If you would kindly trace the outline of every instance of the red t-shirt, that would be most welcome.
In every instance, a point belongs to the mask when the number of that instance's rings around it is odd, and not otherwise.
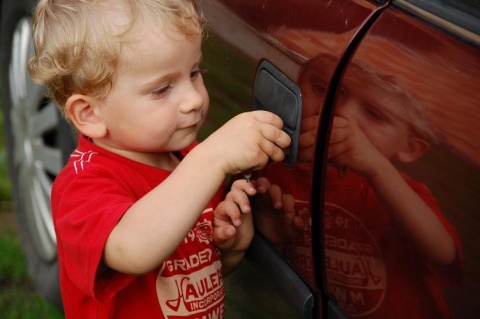
[[[136,162],[104,150],[84,138],[80,138],[78,148],[73,152],[67,165],[54,182],[52,193],[52,206],[58,249],[61,291],[65,313],[67,318],[203,318],[223,318],[225,298],[219,253],[212,243],[212,235],[213,209],[220,199],[220,191],[204,211],[176,251],[155,270],[145,275],[133,276],[109,270],[102,269],[101,260],[104,247],[109,234],[130,206],[168,177],[170,172]],[[184,157],[193,146],[180,153]]]

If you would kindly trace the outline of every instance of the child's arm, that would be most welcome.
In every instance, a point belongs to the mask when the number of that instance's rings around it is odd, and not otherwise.
[[[249,196],[253,196],[259,193],[263,193],[268,186],[268,181],[265,179],[248,183],[244,178],[233,182],[230,190],[223,201],[217,206],[214,213],[213,238],[215,244],[221,251],[221,255],[223,274],[227,275],[234,269],[243,258],[246,251],[250,244],[254,234],[254,229],[251,212],[252,212]]]
[[[122,273],[143,274],[159,266],[180,244],[223,182],[227,174],[235,174],[248,169],[257,169],[263,167],[269,160],[280,161],[284,158],[284,149],[290,144],[290,138],[281,129],[283,124],[280,118],[272,113],[263,111],[256,111],[238,115],[223,126],[191,151],[178,165],[169,177],[129,208],[109,236],[104,249],[104,261],[107,266]]]
[[[456,257],[456,250],[454,241],[441,222],[431,209],[407,183],[392,164],[389,162],[383,167],[378,167],[378,173],[370,177],[371,184],[388,211],[393,212],[395,216],[412,238],[412,241],[420,251],[425,253],[427,257],[435,263],[447,265],[452,263]]]
[[[449,264],[454,261],[456,254],[454,241],[435,214],[413,189],[409,186],[389,160],[380,153],[370,142],[358,127],[344,118],[336,117],[334,122],[329,153],[329,158],[335,167],[342,169],[348,168],[361,175],[368,177],[372,186],[388,211],[392,212],[395,217],[410,235],[414,244],[422,252],[432,261],[441,264]]]

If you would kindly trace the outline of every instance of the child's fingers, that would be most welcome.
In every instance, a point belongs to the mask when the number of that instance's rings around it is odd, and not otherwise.
[[[293,220],[293,224],[295,228],[295,229],[300,231],[304,229],[304,223],[303,219],[299,216],[295,216]]]
[[[291,139],[289,135],[282,130],[283,124],[282,120],[276,115],[272,113],[263,111],[255,111],[251,114],[262,124],[259,127],[260,133],[263,138],[259,143],[260,149],[271,159],[276,162],[283,160],[285,154],[284,150],[290,145]]]
[[[215,226],[222,226],[223,224],[227,224],[231,223],[233,226],[238,227],[242,224],[241,217],[242,212],[237,204],[233,201],[229,200],[225,200],[218,205],[215,211]],[[248,214],[251,210],[249,204],[248,206]],[[221,223],[222,221],[227,223]]]
[[[236,190],[237,191],[231,191],[227,194],[225,202],[226,206],[228,202],[228,205],[232,206],[231,210],[233,210],[233,206],[235,206],[237,210],[241,210],[241,213],[251,213],[251,208],[250,201],[248,196],[244,191],[240,191]],[[254,195],[256,191],[254,188]],[[254,186],[249,186],[252,187]]]
[[[255,187],[257,192],[260,194],[262,194],[266,193],[270,186],[270,183],[268,179],[264,177],[259,177],[257,180],[253,181]]]
[[[347,127],[350,123],[351,122],[347,119],[343,117],[336,115],[333,120],[332,126],[333,130],[334,128]]]
[[[282,197],[282,203],[283,209],[285,216],[289,221],[293,221],[293,220],[295,216],[295,204],[294,197],[290,194],[283,194]]]
[[[275,209],[281,209],[282,207],[282,192],[281,188],[277,185],[272,185],[268,188],[268,192],[269,194],[271,199],[271,203]]]
[[[282,128],[283,126],[283,122],[279,116],[274,113],[268,111],[262,110],[255,110],[257,111],[252,111],[251,113],[256,120],[260,122],[267,123],[274,126],[278,128]]]
[[[230,225],[223,225],[225,226],[215,227],[214,230],[213,235],[213,239],[216,245],[220,248],[227,244],[229,240],[233,239],[236,233],[236,229],[234,226]]]
[[[233,182],[230,188],[230,191],[228,195],[233,192],[241,192],[245,193],[250,196],[256,195],[257,191],[257,190],[254,183],[250,182],[249,181],[248,183],[246,179],[238,179]]]
[[[270,141],[274,143],[282,152],[283,154],[283,150],[287,148],[291,143],[291,139],[289,135],[284,131],[283,130],[273,126],[269,126],[267,127],[263,127],[265,128],[261,131],[262,135]]]
[[[262,152],[267,155],[266,161],[260,161],[261,165],[254,168],[260,168],[264,166],[270,158],[274,162],[279,162],[283,160],[285,156],[285,152],[284,149],[286,149],[290,143],[290,137],[280,130],[276,129],[275,135],[281,135],[278,141],[274,142],[268,138],[263,139],[259,142],[259,146]],[[282,133],[276,133],[280,131]]]

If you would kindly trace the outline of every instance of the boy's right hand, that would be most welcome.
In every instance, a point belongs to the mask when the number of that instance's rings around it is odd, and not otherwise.
[[[237,174],[250,169],[260,169],[266,165],[269,159],[276,162],[283,160],[285,154],[284,150],[289,146],[291,141],[289,136],[282,130],[283,124],[282,120],[276,114],[266,111],[253,111],[240,114],[230,120],[206,139],[202,144],[209,145],[210,151],[219,156],[215,158],[224,160],[222,167],[225,174]]]

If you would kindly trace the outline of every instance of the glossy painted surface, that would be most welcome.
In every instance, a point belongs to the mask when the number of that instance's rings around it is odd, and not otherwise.
[[[317,297],[316,317],[338,318],[326,309],[325,302],[330,299],[350,318],[386,318],[407,317],[440,318],[443,313],[453,312],[454,318],[478,318],[480,313],[477,296],[480,292],[480,250],[478,246],[480,225],[480,131],[477,124],[480,119],[480,52],[478,47],[463,41],[394,7],[380,8],[367,1],[304,1],[300,3],[284,0],[236,1],[202,0],[201,4],[213,32],[205,43],[206,66],[209,71],[205,80],[212,99],[213,118],[208,122],[211,130],[236,113],[250,110],[256,71],[261,60],[265,58],[297,84],[302,93],[303,109],[299,152],[295,166],[290,170],[282,164],[270,164],[255,176],[265,176],[281,188],[286,203],[296,210],[294,219],[272,208],[268,200],[257,199],[255,203],[256,226],[307,284]],[[437,213],[450,239],[456,244],[454,254],[448,254],[442,266],[427,260],[423,251],[419,253],[411,232],[397,224],[398,215],[384,206],[379,192],[370,186],[370,182],[345,184],[348,176],[366,174],[354,170],[351,163],[343,163],[340,170],[331,169],[327,156],[333,115],[350,118],[353,109],[361,119],[359,126],[375,147],[383,140],[382,152],[386,153],[396,169],[413,182],[406,186],[429,190],[429,203],[438,202]],[[403,139],[416,135],[422,138],[418,152],[406,152],[394,157],[402,140],[389,133],[388,127],[407,129]],[[365,188],[378,204],[372,205],[364,199]],[[434,224],[417,223],[426,233],[434,229]],[[438,277],[429,277],[418,270],[438,272]],[[446,285],[431,284],[437,279]],[[429,298],[433,291],[439,292],[433,299]],[[434,244],[441,239],[431,235]],[[384,10],[377,17],[374,11]]]
[[[284,7],[292,6],[290,1],[208,1],[202,1],[202,7],[215,35],[206,41],[205,46],[206,66],[210,73],[204,78],[212,96],[212,108],[217,107],[215,114],[227,114],[250,110],[252,91],[256,69],[262,59],[267,59],[279,67],[282,72],[294,81],[304,78],[309,65],[308,61],[315,59],[319,53],[330,52],[328,63],[322,71],[326,77],[325,86],[330,80],[343,53],[364,22],[369,19],[375,7],[366,1],[331,2],[327,1],[305,1],[305,7],[296,5],[294,10],[285,12]],[[291,194],[295,199],[298,211],[302,211],[306,224],[310,225],[311,180],[313,175],[313,158],[314,146],[302,149],[298,159],[299,163],[291,171],[281,164],[259,173],[266,176],[281,187],[285,193]],[[288,250],[288,260],[296,271],[304,278],[312,289],[318,291],[317,297],[321,296],[315,277],[311,246],[311,229],[305,226],[304,241]],[[301,144],[313,142],[317,133],[317,127],[324,101],[314,101],[309,110],[303,109],[304,126],[309,127],[304,133]],[[273,234],[270,230],[273,224],[265,221],[272,207],[257,207],[257,211],[263,210],[263,215],[258,214],[257,228],[273,242],[283,235],[283,229],[277,228]],[[213,54],[215,58],[210,64],[207,58]],[[283,247],[276,246],[283,254]],[[211,123],[214,128],[219,123]],[[302,91],[307,88],[300,86]]]
[[[366,318],[396,318],[393,313],[399,316],[404,311],[391,306],[382,316],[382,305],[388,304],[388,298],[396,298],[403,309],[411,304],[408,314],[433,318],[442,317],[440,313],[452,312],[455,318],[478,318],[480,311],[478,304],[478,295],[480,291],[480,252],[479,241],[480,217],[478,213],[480,206],[480,133],[478,129],[480,88],[480,48],[464,42],[395,8],[389,8],[381,16],[358,48],[345,72],[340,89],[346,96],[358,94],[376,122],[387,121],[390,115],[407,123],[411,134],[419,137],[429,144],[430,149],[412,154],[408,159],[400,157],[394,159],[395,165],[404,173],[414,180],[426,186],[438,203],[440,219],[445,217],[444,228],[452,227],[448,235],[457,243],[455,259],[442,264],[428,258],[428,253],[420,250],[413,235],[407,227],[386,227],[387,234],[372,243],[379,247],[377,263],[386,262],[387,256],[405,251],[410,253],[397,262],[395,275],[385,266],[370,274],[375,281],[369,288],[378,288],[378,308],[372,307]],[[332,296],[340,297],[333,287],[357,292],[362,297],[367,285],[356,287],[346,284],[341,285],[326,273]],[[357,315],[356,311],[369,310],[359,306],[358,300],[344,301],[343,305],[347,313]],[[447,308],[437,313],[431,312],[428,297],[440,288],[439,295],[434,298],[438,308]],[[415,225],[430,237],[434,231],[434,224]],[[363,258],[367,256],[357,250],[342,257],[348,260]],[[405,289],[406,283],[412,279],[404,274],[416,272],[418,282]],[[345,97],[339,97],[334,113],[341,115]],[[402,218],[386,208],[387,219]],[[388,239],[396,229],[396,237],[404,238],[404,242]],[[367,223],[357,216],[360,226],[368,228]],[[333,254],[325,240],[326,256]],[[331,184],[327,178],[325,188],[329,191]],[[442,246],[440,237],[434,237],[435,242]],[[384,248],[388,243],[397,243],[394,247]],[[371,218],[377,215],[372,211],[367,211]],[[410,210],[414,203],[407,203]],[[427,280],[436,280],[434,285]],[[339,238],[349,238],[345,234]],[[417,256],[405,262],[411,256]]]

